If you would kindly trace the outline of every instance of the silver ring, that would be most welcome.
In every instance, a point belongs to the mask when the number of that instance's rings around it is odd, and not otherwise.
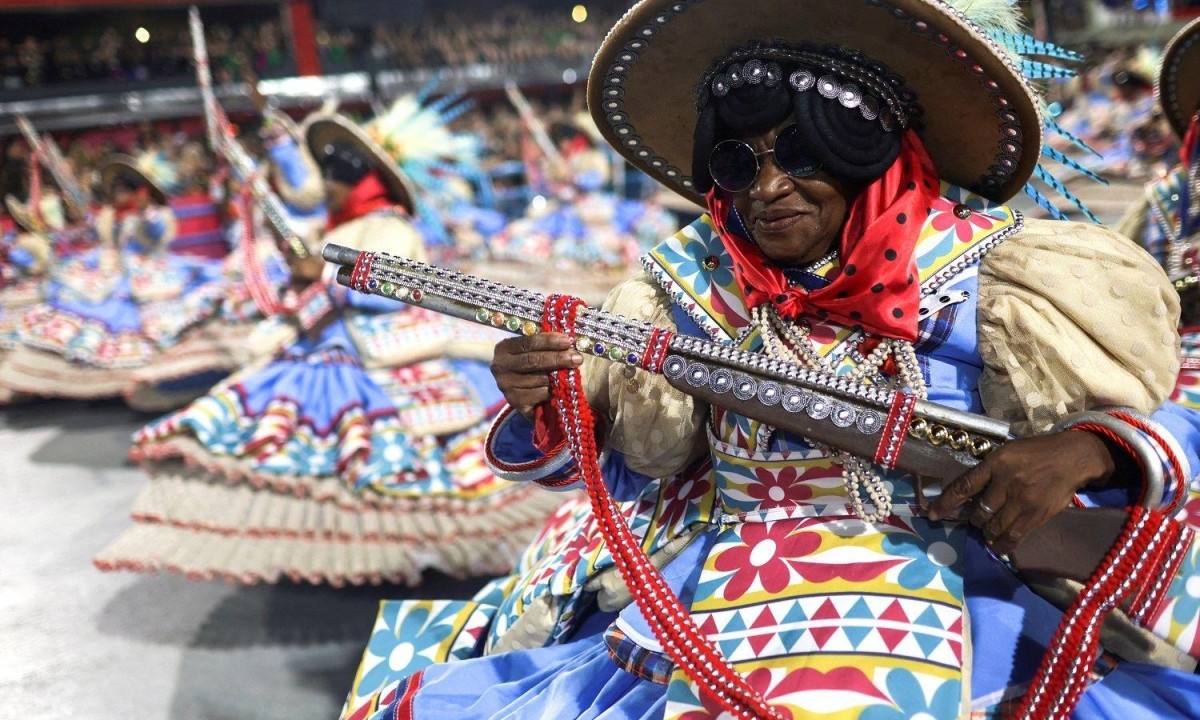
[[[994,509],[988,506],[982,501],[977,501],[977,508],[985,513],[989,516],[995,515],[997,511]]]

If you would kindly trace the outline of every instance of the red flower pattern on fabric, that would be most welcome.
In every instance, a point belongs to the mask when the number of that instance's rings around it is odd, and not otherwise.
[[[744,596],[757,579],[765,591],[778,594],[788,586],[795,559],[810,555],[820,547],[822,541],[819,533],[804,531],[792,533],[796,526],[792,521],[745,523],[740,528],[742,544],[732,546],[719,552],[714,561],[714,567],[721,572],[733,571],[733,575],[728,578],[723,591],[726,600],[735,600]]]
[[[953,211],[935,213],[931,221],[931,226],[936,230],[942,232],[953,229],[958,241],[965,243],[970,241],[975,234],[975,228],[984,229],[989,228],[994,224],[994,220],[982,214],[973,212],[964,219],[958,218]]]
[[[747,488],[747,494],[759,502],[762,509],[791,506],[814,497],[812,488],[799,480],[798,473],[794,467],[786,467],[775,473],[766,468],[756,467],[755,472],[758,482],[751,483]]]
[[[680,478],[665,487],[662,492],[662,510],[658,515],[656,521],[659,527],[671,527],[684,517],[692,500],[701,497],[711,489],[711,483],[706,479],[690,478],[686,480]]]

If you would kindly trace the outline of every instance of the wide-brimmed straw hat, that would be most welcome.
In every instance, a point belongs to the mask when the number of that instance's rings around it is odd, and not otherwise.
[[[400,148],[390,148],[378,141],[368,132],[345,116],[336,113],[313,115],[307,119],[303,127],[305,137],[309,150],[318,161],[324,154],[323,149],[331,143],[344,142],[356,147],[361,154],[372,160],[372,166],[376,170],[396,201],[411,213],[415,210],[415,191],[413,185],[397,164]]]
[[[937,0],[645,0],[634,6],[610,32],[596,56],[588,81],[589,108],[604,137],[636,166],[684,197],[702,202],[690,179],[699,83],[731,49],[758,43],[823,46],[836,45],[856,51],[901,77],[923,110],[921,134],[942,178],[1000,202],[1018,193],[1037,168],[1042,141],[1042,117],[1037,97],[1012,56],[995,39],[950,4]]]
[[[168,204],[169,195],[166,187],[174,182],[166,177],[169,171],[165,168],[156,168],[157,164],[164,161],[157,161],[148,156],[137,158],[123,154],[117,154],[108,158],[100,170],[101,182],[107,197],[111,200],[113,184],[119,176],[131,176],[139,179],[146,184],[151,195],[157,203],[164,205]]]
[[[1183,137],[1193,117],[1200,108],[1200,17],[1187,25],[1172,38],[1164,50],[1156,85],[1156,93],[1160,104],[1173,130],[1179,137]]]

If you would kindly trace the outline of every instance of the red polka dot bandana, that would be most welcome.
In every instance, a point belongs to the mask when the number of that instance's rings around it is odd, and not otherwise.
[[[921,228],[940,191],[938,176],[924,145],[914,131],[908,129],[902,139],[900,154],[887,171],[858,194],[849,208],[839,243],[841,271],[831,276],[829,285],[812,291],[789,284],[781,268],[765,258],[752,240],[731,229],[732,196],[716,187],[705,196],[714,224],[733,260],[733,271],[750,307],[772,302],[780,316],[795,320],[804,315],[833,320],[849,326],[858,325],[874,335],[912,341],[917,339],[919,296],[915,250]]]

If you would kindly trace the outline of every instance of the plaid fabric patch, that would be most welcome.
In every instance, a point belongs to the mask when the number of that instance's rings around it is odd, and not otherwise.
[[[642,647],[631,640],[613,624],[605,633],[605,639],[610,657],[623,670],[643,679],[663,685],[667,685],[674,670],[674,664],[666,655]]]

